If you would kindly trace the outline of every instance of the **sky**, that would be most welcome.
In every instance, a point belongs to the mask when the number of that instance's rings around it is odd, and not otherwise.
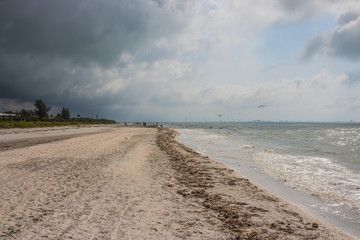
[[[73,116],[96,117],[112,119],[120,122],[139,121],[248,121],[257,120],[280,121],[360,121],[360,1],[356,0],[132,0],[0,0],[0,112],[33,109],[35,100],[40,99],[52,107],[51,114],[56,114],[64,107],[68,108]],[[258,108],[259,104],[267,107]]]

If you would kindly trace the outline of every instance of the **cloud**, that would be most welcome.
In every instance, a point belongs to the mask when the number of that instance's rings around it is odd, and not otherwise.
[[[64,0],[60,1],[35,0],[31,2],[24,1],[2,1],[0,9],[0,96],[9,99],[20,99],[25,102],[40,98],[45,99],[51,104],[72,106],[77,111],[85,112],[93,108],[95,112],[101,110],[105,106],[111,105],[121,97],[115,96],[123,87],[123,78],[121,69],[127,68],[131,61],[143,62],[165,59],[175,53],[161,50],[154,45],[162,39],[170,39],[174,34],[182,31],[182,25],[181,20],[155,2],[142,0],[112,0],[101,2],[92,0],[88,1],[81,0],[77,1]]]
[[[342,26],[356,20],[359,16],[359,14],[355,12],[349,12],[342,14],[337,17],[337,24],[341,26]]]
[[[360,82],[360,71],[356,71],[354,72],[350,72],[345,75],[347,75],[347,79],[344,81],[344,85],[345,84],[350,86],[356,84]]]
[[[308,82],[296,73],[294,78],[281,76],[271,77],[272,71],[261,73],[263,61],[257,53],[260,33],[264,28],[297,22],[329,12],[337,16],[338,27],[332,31],[317,35],[309,40],[304,51],[305,58],[311,58],[318,54],[330,54],[357,59],[357,51],[346,46],[355,46],[359,21],[353,1],[321,0],[317,1],[269,0],[228,0],[224,1],[208,0],[165,1],[161,0],[109,0],[105,1],[87,0],[65,0],[59,1],[37,0],[29,1],[0,1],[0,97],[10,106],[21,106],[40,98],[55,109],[68,106],[72,113],[91,116],[98,114],[109,118],[134,120],[138,117],[166,118],[169,114],[174,120],[185,112],[200,116],[201,111],[210,112],[225,109],[251,108],[256,103],[269,103],[278,106],[305,100],[302,96],[316,91],[331,92],[330,83],[334,78],[330,72],[321,72]],[[346,82],[355,83],[356,74],[349,74],[341,87],[347,88]],[[0,111],[6,108],[6,104],[1,104]],[[12,100],[18,104],[10,104]]]
[[[30,109],[34,109],[34,103],[32,102],[25,102],[19,99],[12,99],[0,98],[0,109],[4,109],[4,111],[12,111],[14,112],[19,111],[22,109],[26,109],[26,110]]]
[[[327,41],[326,36],[322,35],[317,35],[308,40],[305,44],[304,50],[303,50],[302,54],[302,58],[306,60],[310,59],[314,56],[319,54],[323,54],[327,49]]]
[[[356,18],[344,24],[333,32],[332,36],[330,36],[330,53],[339,56],[353,60],[360,60],[360,47],[359,43],[360,35],[360,12]]]
[[[332,76],[329,71],[329,70],[326,69],[313,76],[309,84],[310,87],[317,89],[338,89],[338,88],[343,86],[346,81],[348,81],[349,77],[347,74],[342,74],[336,77]]]
[[[175,19],[159,9],[156,4],[150,1],[143,1],[139,0],[129,1],[122,0],[118,1],[112,0],[101,2],[92,0],[88,1],[52,1],[36,0],[32,1],[4,1],[0,15],[1,43],[0,48],[4,53],[19,54],[26,54],[32,57],[48,57],[66,59],[76,64],[85,65],[91,63],[95,63],[105,66],[114,65],[122,53],[142,51],[152,41],[158,37],[165,36],[177,31],[180,24],[175,22]],[[162,24],[165,20],[167,25]]]
[[[304,59],[309,59],[317,55],[329,55],[333,56],[340,57],[350,60],[360,60],[360,47],[359,43],[360,35],[360,13],[349,12],[339,16],[337,20],[338,26],[334,29],[328,32],[324,33],[318,35],[313,37],[306,42],[302,55]]]

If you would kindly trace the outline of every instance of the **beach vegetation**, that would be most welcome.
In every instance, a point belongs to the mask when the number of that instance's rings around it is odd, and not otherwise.
[[[16,114],[14,112],[10,111],[6,111],[3,113],[8,114]]]
[[[49,106],[44,102],[40,99],[35,101],[34,105],[35,109],[25,110],[27,109],[21,109],[20,111],[14,112],[6,111],[6,117],[0,118],[0,128],[26,128],[45,127],[68,126],[78,126],[98,124],[111,124],[116,123],[116,121],[107,119],[96,119],[85,117],[80,117],[80,114],[77,114],[77,118],[71,118],[71,114],[69,108],[63,107],[60,113],[53,115],[49,116],[48,112],[51,110],[51,106]]]
[[[34,111],[37,116],[38,116],[39,120],[43,120],[49,118],[48,113],[51,109],[51,107],[46,105],[44,101],[40,99],[38,101],[37,99],[35,103],[34,104],[35,108]]]
[[[61,113],[61,118],[64,120],[69,121],[71,117],[71,116],[70,112],[68,108],[64,108],[63,106]]]

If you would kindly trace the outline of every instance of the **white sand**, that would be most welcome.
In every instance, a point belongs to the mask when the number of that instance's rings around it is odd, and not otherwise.
[[[32,130],[0,131],[0,239],[191,239],[352,239],[342,233],[311,218],[297,209],[236,175],[224,166],[198,154],[174,141],[172,131],[164,130],[158,136],[158,130],[153,128],[118,128],[111,126],[94,128],[65,128],[66,135],[62,129]]]

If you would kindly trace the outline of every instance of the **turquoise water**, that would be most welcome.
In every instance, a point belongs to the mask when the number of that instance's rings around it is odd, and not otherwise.
[[[319,198],[321,201],[309,206],[343,221],[348,221],[349,225],[360,226],[360,124],[354,123],[312,123],[306,124],[286,123],[180,123],[167,125],[177,130],[180,134],[178,140],[200,152],[228,165],[239,169],[240,173],[251,179],[256,179],[258,174],[264,174],[291,189],[302,194]]]

